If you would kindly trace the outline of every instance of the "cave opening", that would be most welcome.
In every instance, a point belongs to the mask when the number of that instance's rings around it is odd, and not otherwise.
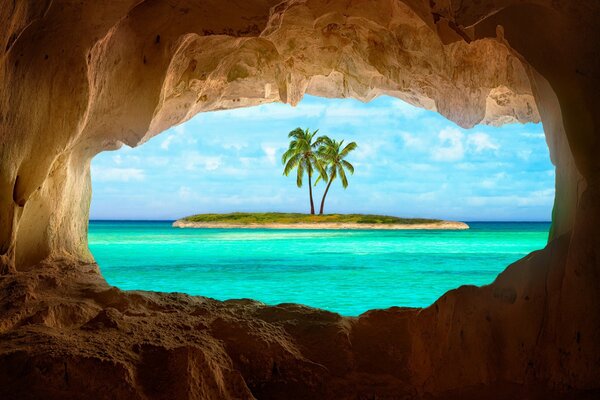
[[[504,268],[532,251],[545,247],[554,196],[554,172],[541,124],[478,125],[465,130],[432,111],[421,109],[395,98],[382,96],[366,103],[350,99],[328,99],[306,95],[297,107],[275,104],[201,114],[138,147],[100,153],[92,162],[93,195],[90,215],[89,246],[107,282],[122,289],[179,292],[219,299],[250,298],[270,304],[297,303],[354,316],[371,309],[399,306],[426,307],[446,292],[463,284],[482,285],[491,283]],[[294,177],[282,175],[281,157],[288,144],[287,132],[298,126],[319,129],[322,134],[358,143],[358,149],[348,157],[356,169],[345,190],[338,181],[332,186],[325,213],[386,215],[464,221],[471,227],[466,231],[399,231],[361,230],[183,229],[171,227],[173,220],[200,213],[263,212],[308,212],[307,183],[298,189]],[[313,186],[317,205],[321,199],[325,183]]]
[[[245,399],[434,398],[598,398],[600,314],[592,312],[600,305],[599,154],[598,2],[536,1],[311,1],[215,1],[69,2],[58,0],[50,2],[16,2],[0,11],[4,52],[0,60],[0,165],[0,333],[0,398],[241,398]],[[120,290],[104,280],[87,245],[91,192],[90,159],[123,143],[133,147],[199,113],[279,102],[296,105],[304,94],[369,100],[384,93],[437,112],[467,129],[479,123],[542,122],[557,180],[548,245],[508,266],[489,286],[463,286],[445,293],[429,307],[378,309],[350,318],[312,308],[294,305],[268,306],[250,301],[224,302],[180,294]]]

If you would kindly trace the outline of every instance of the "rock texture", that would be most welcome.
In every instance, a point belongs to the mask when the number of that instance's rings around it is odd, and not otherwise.
[[[600,270],[600,99],[600,6],[597,1],[539,0],[433,0],[301,0],[111,1],[25,0],[2,5],[0,12],[0,398],[410,398],[414,397],[467,398],[594,398],[600,388]],[[126,145],[134,146],[197,113],[281,101],[296,104],[305,93],[367,100],[384,93],[438,112],[462,126],[542,120],[557,174],[553,227],[548,246],[509,267],[493,284],[481,288],[463,287],[448,293],[427,309],[395,309],[371,311],[358,318],[348,318],[296,305],[269,307],[250,301],[221,302],[172,294],[122,292],[105,284],[87,248],[87,224],[90,196],[89,161],[96,153]]]

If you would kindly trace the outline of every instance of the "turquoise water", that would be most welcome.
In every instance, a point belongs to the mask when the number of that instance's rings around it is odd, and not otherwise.
[[[446,291],[464,284],[482,285],[490,283],[508,265],[534,250],[544,247],[550,223],[469,223],[472,229],[465,231],[388,231],[192,229],[171,228],[171,222],[109,221],[91,221],[89,233],[90,248],[108,282],[123,289],[135,289],[185,293],[210,297],[222,300],[234,298],[252,298],[268,304],[299,303],[338,312],[344,315],[357,315],[369,309],[393,306],[428,306]]]

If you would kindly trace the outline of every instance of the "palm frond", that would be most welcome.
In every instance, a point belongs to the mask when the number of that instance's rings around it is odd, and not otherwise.
[[[299,165],[302,158],[302,154],[296,154],[289,159],[285,165],[283,173],[287,177],[291,171]]]
[[[331,138],[325,135],[321,136],[320,136],[315,140],[314,145],[317,147],[322,147],[320,146],[326,147],[332,140]]]
[[[318,131],[318,129],[312,132],[307,127],[305,136],[307,140],[311,146],[314,146],[314,144],[313,140],[316,135]]]
[[[338,166],[337,171],[340,177],[342,183],[342,187],[347,188],[348,184],[348,182],[344,169],[340,166]]]
[[[335,166],[331,166],[330,168],[329,175],[329,179],[330,181],[335,180],[335,179],[337,176],[337,168]]]
[[[281,159],[283,165],[284,164],[289,160],[287,159],[289,159],[297,153],[295,149],[290,146],[290,148],[284,152]]]
[[[357,148],[357,146],[356,142],[352,142],[348,144],[347,144],[341,152],[339,152],[340,159],[346,157],[349,153]]]
[[[311,164],[314,164],[315,169],[319,172],[319,175],[326,183],[328,179],[326,169],[326,163],[324,166],[324,163],[320,160],[316,158],[313,159],[315,160],[312,160]]]
[[[298,188],[302,187],[303,182],[304,170],[304,165],[301,163],[299,163],[297,169],[297,179],[296,183]]]
[[[345,160],[341,160],[340,162],[343,167],[346,168],[352,175],[354,172],[354,168],[352,164]]]
[[[288,137],[289,138],[296,138],[301,137],[304,135],[304,131],[299,127],[289,132]]]

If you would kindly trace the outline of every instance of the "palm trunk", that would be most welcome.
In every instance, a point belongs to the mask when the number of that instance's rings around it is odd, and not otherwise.
[[[312,189],[311,173],[309,170],[308,175],[308,181],[309,191],[310,201],[311,211],[311,215],[314,215],[315,213],[313,198]]]
[[[324,207],[325,199],[327,195],[328,191],[333,180],[334,179],[330,179],[326,187],[326,189],[323,195],[320,207],[320,213],[318,214],[322,215],[324,211]]]

